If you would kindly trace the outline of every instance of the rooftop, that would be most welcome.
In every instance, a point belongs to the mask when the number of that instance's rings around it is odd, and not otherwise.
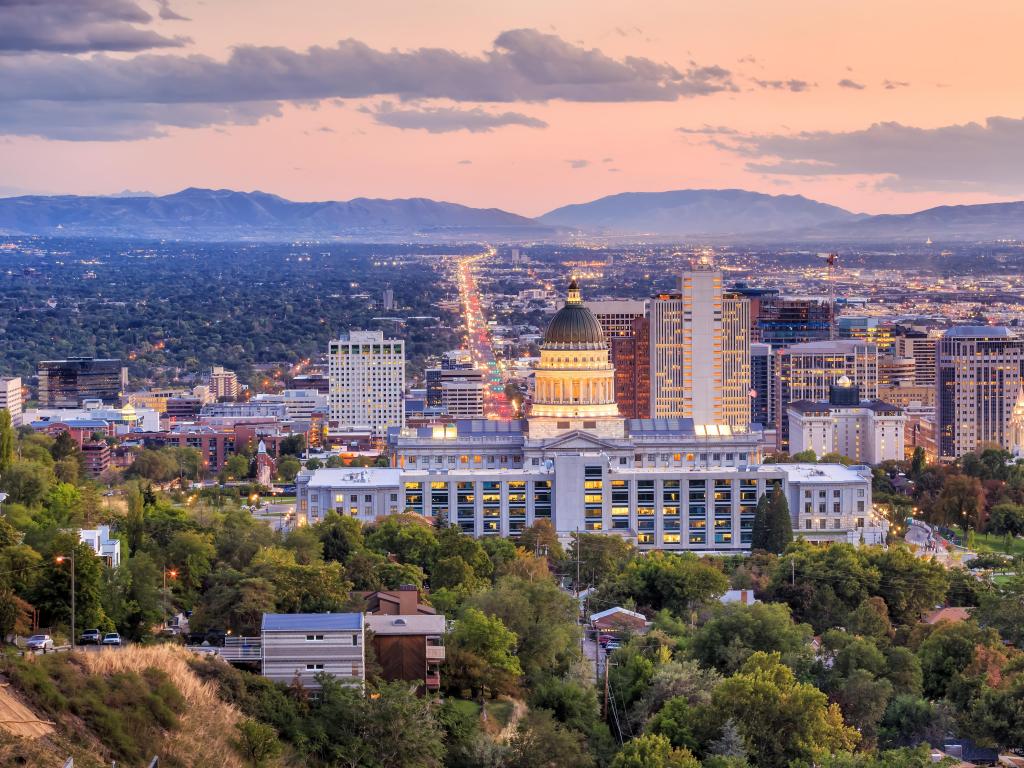
[[[396,487],[400,484],[402,471],[397,468],[323,468],[315,470],[310,474],[306,471],[309,477],[308,486],[313,487],[337,487],[356,486],[360,487],[381,486],[391,486]]]
[[[273,614],[264,613],[262,621],[262,631],[360,631],[363,626],[363,615],[358,613]]]
[[[1008,327],[1002,326],[956,326],[945,331],[944,338],[1010,338],[1012,335]]]
[[[410,615],[400,615],[372,614],[365,617],[366,626],[377,635],[434,634],[444,634],[446,627],[445,615],[428,615],[424,614]]]

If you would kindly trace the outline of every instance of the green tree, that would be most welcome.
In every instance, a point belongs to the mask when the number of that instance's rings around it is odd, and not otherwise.
[[[293,456],[284,456],[277,462],[277,472],[282,481],[287,482],[293,482],[298,473],[301,469],[301,464],[299,460]]]
[[[552,523],[548,520],[542,518],[537,520],[531,525],[523,529],[519,536],[518,545],[529,552],[545,555],[552,562],[559,562],[565,557],[565,553],[559,541],[557,532]]]
[[[978,478],[965,475],[953,475],[947,478],[931,511],[930,519],[935,522],[946,525],[958,525],[980,531],[985,507],[985,493]]]
[[[438,554],[438,540],[433,527],[410,515],[389,516],[381,522],[366,531],[365,538],[367,547],[381,554],[396,556],[401,562],[415,564],[427,570]]]
[[[880,725],[880,744],[885,748],[902,747],[914,747],[924,744],[938,744],[945,735],[950,724],[938,706],[919,695],[901,694],[896,696],[889,702]]]
[[[1014,574],[1008,579],[1002,580],[980,596],[978,608],[974,611],[973,616],[982,626],[993,628],[998,631],[1003,640],[1019,648],[1024,642],[1024,567],[1019,563]]]
[[[12,425],[10,412],[5,408],[0,411],[0,478],[4,475],[13,463],[14,458],[15,434]]]
[[[996,534],[1014,537],[1024,535],[1024,505],[1017,504],[1010,502],[1002,502],[993,506],[989,514],[987,525],[988,530]]]
[[[592,768],[595,764],[593,758],[587,749],[582,734],[567,728],[556,721],[550,712],[543,710],[538,710],[528,714],[519,725],[515,735],[511,740],[509,754],[503,768],[547,768],[557,766],[561,768]]]
[[[778,554],[783,553],[793,539],[793,527],[787,500],[780,486],[777,483],[772,492],[767,517],[767,528],[763,549]]]
[[[693,636],[693,653],[701,663],[727,674],[736,673],[755,652],[778,652],[783,662],[801,675],[809,670],[812,659],[811,639],[814,633],[810,625],[793,623],[788,605],[780,604],[757,603],[749,606],[734,603],[719,607],[710,619]]]
[[[365,545],[361,523],[355,518],[339,516],[335,511],[330,511],[321,522],[316,524],[313,528],[320,538],[323,545],[323,555],[325,559],[346,563],[352,555],[364,549]]]
[[[912,479],[916,480],[920,477],[926,466],[927,461],[925,451],[922,446],[917,446],[914,450],[911,461],[911,465],[909,474]]]
[[[587,586],[599,586],[618,575],[635,555],[635,549],[628,541],[616,536],[576,532],[573,536],[568,555],[570,561],[579,561],[578,571],[582,583],[577,586],[581,589]],[[573,564],[572,573],[576,573],[576,568]]]
[[[515,655],[516,635],[504,625],[500,618],[488,615],[473,607],[466,607],[458,619],[449,639],[446,663],[449,683],[456,688],[486,689],[495,692],[512,690],[522,672],[519,660]]]
[[[23,459],[14,461],[0,478],[0,485],[8,494],[7,503],[15,503],[22,504],[28,507],[35,507],[41,504],[48,492],[53,479],[52,469],[33,461]]]
[[[627,742],[621,751],[616,755],[611,764],[611,768],[699,768],[700,764],[690,751],[684,748],[674,748],[666,737],[655,734],[643,734]]]
[[[770,504],[770,499],[768,493],[763,493],[759,498],[756,507],[752,530],[751,548],[755,550],[765,550],[768,540],[768,524]]]
[[[714,692],[712,706],[721,719],[732,718],[749,747],[752,761],[760,768],[783,768],[795,760],[808,763],[837,751],[853,749],[858,739],[856,731],[844,724],[839,706],[829,704],[826,695],[810,684],[798,682],[792,670],[783,664],[779,655],[758,652],[751,656],[738,673],[720,683]]]
[[[236,453],[228,457],[223,466],[220,475],[225,479],[236,479],[240,480],[249,477],[250,473],[250,460],[245,455]]]
[[[635,600],[637,605],[656,611],[667,609],[677,615],[688,615],[692,609],[724,593],[728,587],[728,579],[714,563],[690,553],[678,554],[654,551],[644,557],[631,560],[620,574],[602,587],[598,596],[603,604],[613,605]]]
[[[252,718],[247,718],[236,723],[237,734],[232,744],[245,762],[254,768],[259,768],[277,756],[281,751],[281,744],[273,727]]]
[[[305,436],[300,433],[296,433],[284,438],[279,445],[279,456],[290,456],[297,457],[302,455],[306,448],[306,443]]]

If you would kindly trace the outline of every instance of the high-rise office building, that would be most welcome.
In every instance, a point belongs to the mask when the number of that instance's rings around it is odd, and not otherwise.
[[[236,373],[219,366],[214,366],[212,370],[210,378],[210,388],[211,396],[216,400],[237,400],[240,392],[240,384]]]
[[[749,300],[734,294],[724,294],[722,287],[722,272],[713,268],[705,256],[681,277],[680,292],[657,295],[650,302],[651,411],[654,418],[692,418],[698,424],[746,425],[750,423],[750,367]]]
[[[857,316],[841,316],[836,322],[838,339],[855,339],[876,344],[880,355],[891,355],[894,349],[894,336],[892,324],[875,317]]]
[[[765,295],[760,298],[758,312],[752,318],[752,341],[767,343],[776,349],[787,346],[821,340],[828,340],[830,336],[831,308],[827,301],[811,298],[797,298],[778,295]]]
[[[994,443],[1009,449],[1013,448],[1009,426],[1022,381],[1021,375],[1024,364],[1024,339],[1014,337],[1007,327],[977,326],[959,326],[947,330],[939,340],[937,354],[936,409],[939,456],[949,458],[956,458],[986,443]]]
[[[915,377],[914,384],[919,385],[929,385],[934,386],[936,375],[936,353],[938,342],[938,336],[915,331],[909,331],[894,338],[894,349],[897,356],[903,358],[913,358],[915,362]]]
[[[22,424],[22,413],[23,409],[22,394],[22,385],[20,377],[12,377],[10,378],[0,378],[0,410],[6,410],[10,413],[12,425],[19,428]]]
[[[916,360],[912,357],[898,357],[890,355],[883,355],[880,348],[879,353],[878,382],[880,386],[909,386],[915,384],[916,370]]]
[[[751,397],[751,422],[760,424],[766,428],[773,428],[775,423],[775,407],[774,388],[775,384],[774,367],[775,359],[770,345],[762,343],[751,343],[750,347],[751,389],[753,393]]]
[[[83,400],[101,400],[105,404],[118,405],[127,383],[127,369],[123,368],[119,359],[103,359],[88,357],[73,357],[68,359],[41,361],[38,365],[38,392],[40,404],[44,407],[59,408],[74,408],[79,406]]]
[[[459,369],[457,370],[441,370],[440,397],[440,406],[449,417],[456,419],[476,419],[484,417],[484,401],[485,375],[483,370]]]
[[[330,341],[328,359],[328,375],[330,382],[329,403],[331,424],[340,433],[368,430],[376,436],[384,436],[389,427],[401,427],[404,423],[405,357],[403,340],[385,339],[382,331],[349,331],[341,334],[340,339]]]
[[[382,290],[382,309],[385,311],[389,311],[393,310],[395,306],[394,293],[392,288],[389,287]]]
[[[627,418],[644,419],[651,417],[650,346],[650,324],[648,318],[640,316],[632,319],[629,335],[617,335],[609,338],[610,358],[615,370],[615,396],[621,415]]]
[[[650,371],[649,322],[646,316],[648,303],[643,300],[627,300],[588,301],[584,304],[593,314],[600,324],[609,348],[611,362],[615,369],[615,396],[621,415],[627,418],[650,418]]]
[[[629,336],[633,334],[633,328],[632,324],[634,319],[645,317],[647,312],[647,302],[643,300],[621,299],[616,300],[588,301],[584,304],[597,319],[607,340],[620,336]]]
[[[820,402],[828,400],[831,387],[842,377],[847,377],[865,400],[876,400],[878,383],[878,354],[876,345],[854,340],[835,340],[804,343],[778,350],[775,356],[775,394],[776,442],[779,449],[785,451],[789,450],[787,405],[799,400]]]

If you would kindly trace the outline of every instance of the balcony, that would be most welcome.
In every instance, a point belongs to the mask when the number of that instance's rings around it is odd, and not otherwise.
[[[438,690],[440,687],[440,676],[439,672],[428,672],[425,676],[424,680],[425,686],[428,690]]]
[[[433,662],[442,662],[446,659],[445,648],[439,638],[428,638],[426,644],[426,660],[428,663]]]

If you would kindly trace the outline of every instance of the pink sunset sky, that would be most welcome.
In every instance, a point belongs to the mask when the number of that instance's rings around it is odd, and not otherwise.
[[[555,207],[624,191],[736,187],[776,194],[800,194],[861,212],[905,212],[945,203],[971,203],[1024,198],[1024,4],[1020,0],[860,2],[733,0],[516,0],[287,0],[5,0],[0,3],[0,195],[39,193],[108,194],[128,189],[163,194],[191,186],[262,190],[298,200],[420,196],[535,215]]]

